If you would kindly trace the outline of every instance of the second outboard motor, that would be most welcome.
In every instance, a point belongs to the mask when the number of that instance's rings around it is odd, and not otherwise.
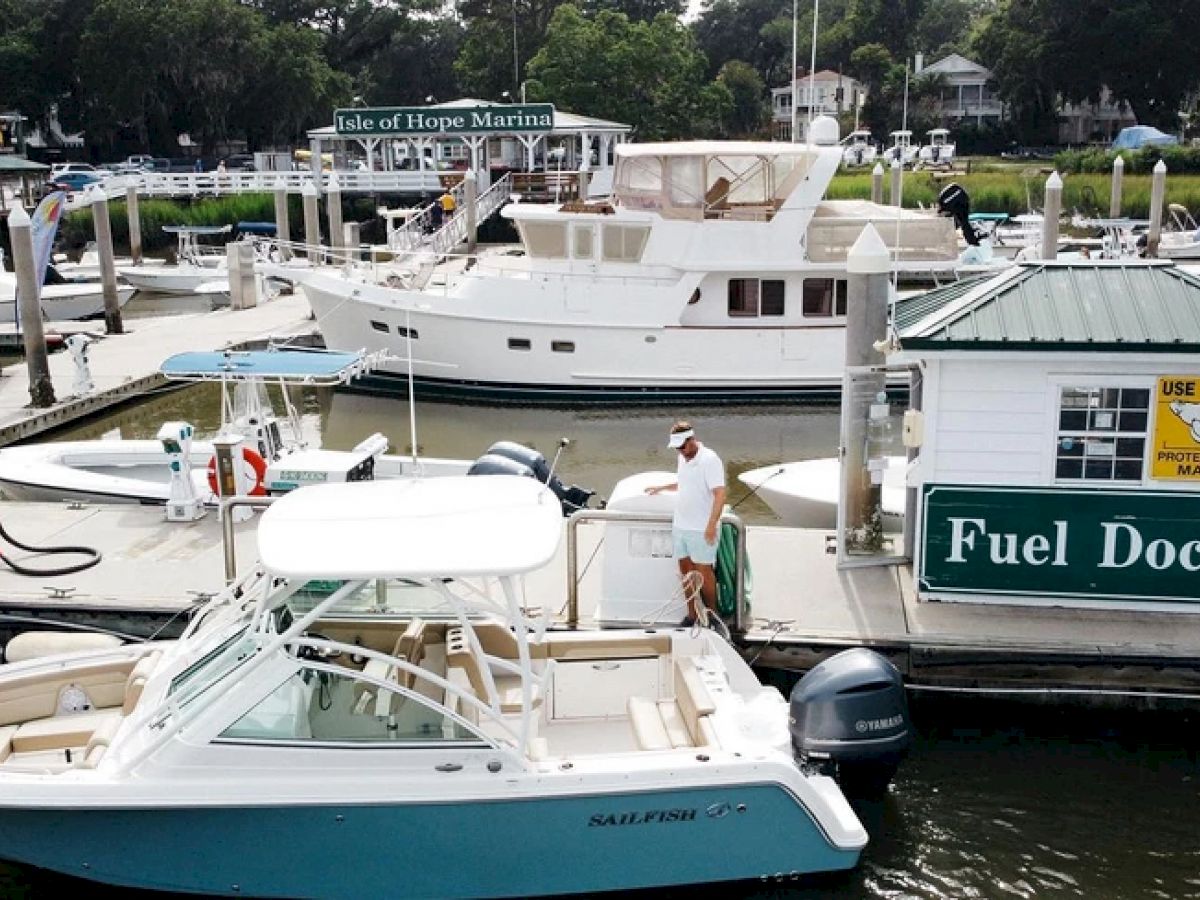
[[[849,796],[871,796],[884,792],[912,743],[912,732],[902,678],[896,667],[879,654],[863,647],[843,651],[821,662],[802,677],[791,692],[789,721],[793,751],[799,763],[816,767],[835,777]]]
[[[970,209],[970,199],[966,191],[956,183],[949,183],[939,194],[936,201],[939,214],[952,216],[968,245],[973,246],[980,246],[980,235],[969,221]]]
[[[564,516],[587,506],[594,492],[574,485],[565,486],[552,471],[543,454],[533,449],[511,441],[499,441],[489,447],[487,453],[473,464],[468,471],[468,475],[483,474],[512,474],[535,477],[549,488],[561,502]]]

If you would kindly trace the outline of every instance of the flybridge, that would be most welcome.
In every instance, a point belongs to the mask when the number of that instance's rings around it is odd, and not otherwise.
[[[361,108],[340,109],[335,111],[335,128],[338,134],[344,136],[418,134],[549,132],[554,126],[554,107],[550,104],[516,104],[465,107]]]

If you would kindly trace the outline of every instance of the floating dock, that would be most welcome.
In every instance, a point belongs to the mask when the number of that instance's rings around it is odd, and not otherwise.
[[[1200,699],[1200,635],[1188,613],[1081,609],[919,601],[910,588],[912,576],[904,565],[838,570],[826,531],[773,526],[748,526],[747,543],[751,571],[750,612],[736,640],[749,660],[761,669],[804,670],[831,653],[853,646],[869,646],[894,660],[914,688],[1008,694],[1108,697],[1113,703]],[[225,556],[216,511],[193,523],[165,522],[161,506],[7,503],[0,506],[0,523],[12,536],[29,545],[84,545],[100,551],[103,560],[91,569],[70,575],[27,577],[0,566],[0,628],[10,633],[37,626],[37,620],[61,620],[143,636],[159,631],[168,636],[181,629],[191,609],[225,585]],[[584,523],[579,527],[580,619],[589,624],[599,593],[604,551],[601,526]],[[566,540],[554,562],[527,579],[527,602],[566,617]],[[239,572],[254,564],[256,518],[236,526],[234,561]],[[5,550],[20,565],[55,568],[82,557],[40,556]]]
[[[301,293],[279,296],[247,309],[222,309],[209,312],[124,319],[125,334],[105,335],[103,321],[60,323],[45,323],[46,333],[86,334],[94,340],[88,347],[88,361],[94,389],[83,395],[71,395],[77,371],[69,353],[52,353],[48,360],[57,403],[46,409],[31,409],[28,370],[23,361],[6,365],[0,373],[0,446],[29,438],[135,398],[167,383],[158,370],[162,361],[172,354],[200,349],[245,349],[262,346],[270,339],[288,339],[297,344],[311,344],[316,330],[307,300]],[[0,326],[0,333],[13,334],[14,326]]]

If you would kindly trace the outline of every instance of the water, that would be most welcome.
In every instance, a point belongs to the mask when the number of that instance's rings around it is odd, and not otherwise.
[[[1200,749],[1195,713],[1176,711],[1072,710],[915,694],[911,698],[919,738],[886,799],[855,805],[872,838],[859,866],[851,872],[787,882],[643,892],[636,897],[720,897],[873,900],[908,898],[927,900],[1054,898],[1177,900],[1200,897]],[[735,479],[736,472],[777,461],[833,454],[837,443],[837,410],[832,408],[760,407],[695,409],[533,410],[418,403],[416,444],[424,455],[474,458],[499,438],[530,444],[552,458],[560,436],[571,440],[558,465],[563,478],[607,494],[619,478],[648,469],[672,470],[675,460],[664,444],[671,420],[685,414],[727,463],[731,501],[748,522],[771,523],[774,516]],[[398,453],[411,446],[408,405],[403,401],[311,390],[301,401],[304,434],[334,448],[348,448],[376,429],[387,435]],[[167,394],[60,434],[60,439],[91,438],[119,427],[124,437],[153,437],[162,420],[184,417],[206,432],[217,426],[216,388],[205,386]],[[160,894],[98,888],[68,878],[12,868],[0,871],[0,896],[38,898],[61,894],[148,899]]]

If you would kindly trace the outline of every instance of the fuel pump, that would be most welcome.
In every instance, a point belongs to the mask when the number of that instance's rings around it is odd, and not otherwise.
[[[205,510],[193,484],[190,459],[191,445],[194,433],[193,426],[185,421],[165,422],[160,428],[157,438],[161,443],[168,460],[170,475],[169,493],[165,508],[167,521],[194,521],[204,516]]]
[[[248,466],[244,462],[246,451],[243,436],[234,434],[226,434],[213,438],[214,456],[209,468],[209,482],[215,493],[221,500],[239,496],[248,495],[254,486],[253,476],[247,473]],[[249,507],[238,507],[231,511],[235,522],[247,521],[254,513]]]

